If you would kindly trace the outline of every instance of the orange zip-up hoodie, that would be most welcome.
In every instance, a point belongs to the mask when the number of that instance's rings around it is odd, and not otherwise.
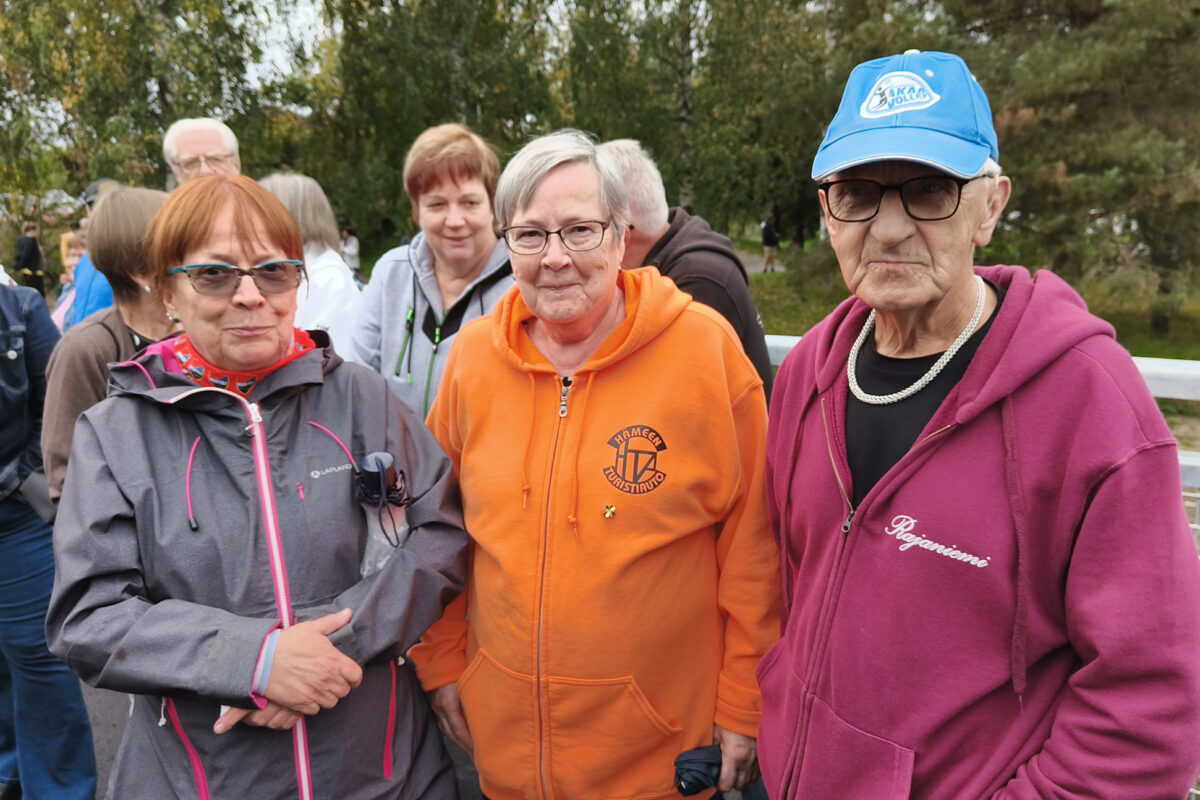
[[[491,313],[460,331],[428,422],[459,473],[474,554],[467,590],[411,653],[427,690],[456,682],[471,732],[483,790],[492,800],[679,797],[673,786],[674,758],[684,750],[713,743],[713,724],[755,737],[762,705],[753,669],[778,636],[778,560],[767,517],[763,476],[766,411],[762,385],[728,323],[649,267],[618,274],[627,317],[567,384],[533,345],[521,325],[532,316],[514,287]]]

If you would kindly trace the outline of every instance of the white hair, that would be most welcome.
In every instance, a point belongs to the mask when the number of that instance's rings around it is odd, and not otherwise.
[[[1002,174],[1002,168],[996,161],[989,156],[982,167],[976,175],[976,177],[985,176],[985,177],[996,178]]]
[[[627,196],[632,227],[648,236],[656,236],[667,227],[669,210],[661,174],[653,160],[637,140],[630,139],[621,139],[602,143],[598,148],[615,162],[624,180]]]
[[[617,240],[621,240],[628,225],[629,210],[624,182],[616,165],[608,155],[600,150],[589,136],[578,130],[565,129],[535,139],[524,146],[509,162],[500,176],[495,195],[495,214],[498,226],[502,229],[511,225],[513,217],[518,210],[527,207],[540,184],[553,169],[564,164],[583,163],[590,165],[596,170],[599,180],[600,203],[615,231]]]
[[[180,135],[188,132],[201,131],[213,131],[219,133],[227,151],[234,156],[238,155],[238,142],[235,134],[226,124],[218,120],[210,118],[191,118],[178,120],[169,127],[164,136],[163,143],[163,153],[165,160],[169,163],[174,163],[177,152],[177,142]]]

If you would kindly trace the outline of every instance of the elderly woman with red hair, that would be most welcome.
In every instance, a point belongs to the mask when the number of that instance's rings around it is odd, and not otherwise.
[[[55,539],[57,575],[46,626],[52,650],[89,683],[137,695],[109,789],[114,797],[410,798],[454,796],[454,775],[416,681],[400,657],[462,587],[465,563],[457,485],[448,460],[418,418],[396,400],[376,373],[338,358],[324,333],[294,328],[297,290],[304,278],[301,236],[287,211],[268,191],[246,177],[213,176],[193,180],[173,193],[151,224],[145,248],[168,312],[185,332],[113,367],[110,397],[82,414],[76,429]],[[385,476],[375,483],[380,521],[406,526],[374,557],[365,507],[371,476]]]

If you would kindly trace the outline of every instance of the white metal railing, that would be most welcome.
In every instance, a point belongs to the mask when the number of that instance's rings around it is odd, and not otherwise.
[[[1200,401],[1200,361],[1139,357],[1133,358],[1154,397],[1194,401]],[[1200,452],[1180,451],[1181,474],[1185,500],[1188,504],[1193,530],[1200,534]],[[767,335],[766,339],[772,365],[779,365],[785,356],[799,341],[799,336]]]

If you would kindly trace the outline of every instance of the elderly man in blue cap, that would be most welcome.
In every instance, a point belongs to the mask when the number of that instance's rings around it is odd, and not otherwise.
[[[961,58],[945,53],[911,51],[856,66],[812,168],[831,241],[852,296],[805,336],[776,376],[768,439],[768,501],[782,561],[785,635],[758,668],[764,707],[758,742],[760,764],[771,797],[846,800],[904,798],[1181,798],[1200,769],[1200,566],[1183,507],[1175,442],[1131,359],[1072,289],[1050,272],[974,264],[975,248],[987,245],[1010,197],[987,96]]]

